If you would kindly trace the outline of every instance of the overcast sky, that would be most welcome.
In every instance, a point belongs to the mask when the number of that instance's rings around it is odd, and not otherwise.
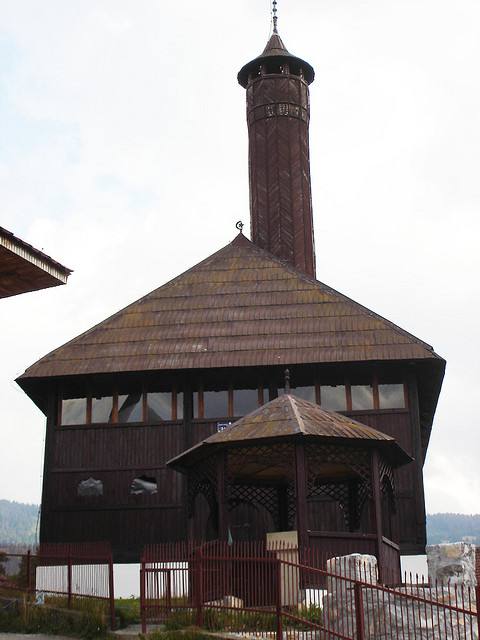
[[[243,89],[235,82],[239,67],[262,51],[270,32],[268,0],[184,2],[157,0],[0,0],[0,224],[74,270],[67,286],[6,299],[0,302],[0,393],[1,397],[0,498],[38,503],[40,499],[45,417],[12,380],[40,357],[219,249],[234,237],[236,220],[248,221],[247,135]],[[430,343],[447,361],[447,370],[427,459],[425,481],[428,511],[480,512],[479,336],[480,138],[480,3],[476,0],[279,0],[279,30],[288,49],[314,65],[317,79],[311,87],[311,155],[318,278]]]

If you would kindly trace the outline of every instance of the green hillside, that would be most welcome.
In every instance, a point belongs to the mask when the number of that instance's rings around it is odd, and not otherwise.
[[[0,543],[7,544],[34,544],[37,521],[38,509],[38,505],[32,505],[13,502],[6,500],[0,500]]]
[[[38,505],[29,505],[0,499],[0,544],[34,544],[37,523]],[[470,515],[447,513],[427,515],[428,544],[433,544],[445,542],[454,542],[463,540],[480,545],[480,514]]]
[[[472,515],[445,513],[427,515],[427,526],[428,544],[434,544],[448,542],[465,541],[480,545],[480,514]]]

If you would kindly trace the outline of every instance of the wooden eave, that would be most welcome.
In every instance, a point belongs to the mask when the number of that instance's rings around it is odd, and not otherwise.
[[[50,257],[0,226],[0,298],[3,298],[59,285],[66,283],[71,271]]]

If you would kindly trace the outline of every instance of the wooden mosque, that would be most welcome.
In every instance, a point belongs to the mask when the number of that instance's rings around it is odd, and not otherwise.
[[[300,543],[318,547],[335,555],[354,551],[377,554],[380,563],[398,562],[398,554],[422,554],[426,546],[426,522],[422,471],[446,363],[428,344],[316,279],[309,155],[309,86],[314,80],[313,66],[288,52],[279,35],[276,26],[262,54],[241,68],[237,79],[246,92],[249,157],[251,241],[242,233],[200,263],[39,360],[16,381],[46,416],[46,440],[40,534],[41,542],[111,541],[116,562],[138,561],[144,544],[187,539],[263,539],[268,532],[297,530]]]

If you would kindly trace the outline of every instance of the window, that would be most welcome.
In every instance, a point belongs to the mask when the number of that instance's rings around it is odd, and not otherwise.
[[[204,411],[204,417],[208,418],[225,417],[229,415],[228,410],[228,390],[223,390],[221,391],[203,391]]]
[[[148,422],[155,422],[168,420],[168,421],[172,419],[172,392],[154,392],[152,393],[147,393],[147,418]]]
[[[143,422],[143,400],[142,393],[137,393],[118,395],[118,423],[128,423]]]
[[[234,395],[234,408],[233,412],[235,416],[244,416],[258,408],[259,404],[258,399],[258,389],[235,389],[233,393]]]
[[[179,420],[183,420],[184,397],[184,396],[183,392],[177,392],[176,395],[176,419]]]
[[[77,489],[77,495],[82,496],[103,496],[103,482],[90,477],[86,480],[79,482]]]
[[[379,398],[379,408],[382,409],[405,408],[405,401],[404,384],[378,384]]]
[[[92,417],[91,419],[92,423],[109,423],[113,421],[113,396],[107,396],[103,397],[92,397]]]
[[[157,493],[157,482],[155,478],[146,476],[141,476],[133,479],[130,489],[130,495],[152,495]]]
[[[61,425],[68,425],[85,424],[87,420],[87,398],[70,398],[62,400],[61,415]]]
[[[346,390],[345,385],[328,386],[322,385],[320,389],[320,399],[322,408],[334,411],[347,411]]]
[[[372,385],[352,385],[351,388],[352,406],[352,410],[366,410],[373,409],[374,407],[373,389]]]

